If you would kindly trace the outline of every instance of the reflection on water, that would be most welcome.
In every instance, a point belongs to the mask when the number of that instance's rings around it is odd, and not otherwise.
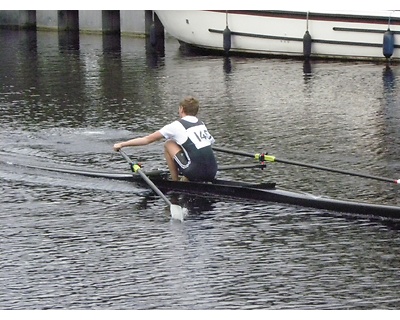
[[[71,33],[0,31],[0,119],[1,125],[0,158],[2,242],[0,305],[2,309],[62,308],[109,309],[396,309],[400,306],[399,229],[398,222],[271,203],[167,194],[190,213],[183,224],[171,221],[164,201],[141,186],[130,183],[29,169],[25,165],[57,166],[113,172],[128,172],[127,163],[111,149],[114,142],[150,133],[177,117],[177,106],[182,97],[189,94],[199,97],[201,104],[200,114],[220,146],[250,152],[266,152],[286,159],[385,177],[400,178],[400,122],[399,67],[375,64],[188,55],[181,51],[176,41],[168,38],[165,51],[154,50],[145,39]],[[255,182],[275,181],[279,187],[359,201],[400,205],[398,185],[270,162],[265,170],[222,171],[219,177]],[[146,170],[165,168],[162,143],[127,150],[134,160],[142,162]],[[250,163],[251,159],[217,153],[220,165]]]
[[[60,53],[65,53],[72,52],[70,53],[79,52],[80,46],[80,42],[79,31],[59,31],[58,34],[59,49]]]

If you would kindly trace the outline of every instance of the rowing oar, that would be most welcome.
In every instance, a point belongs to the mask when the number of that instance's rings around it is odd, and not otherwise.
[[[254,168],[258,168],[263,169],[267,167],[265,166],[267,165],[259,163],[261,164],[247,164],[229,165],[224,165],[218,166],[218,171],[228,170],[243,169]]]
[[[283,159],[279,159],[274,156],[269,155],[265,154],[257,154],[259,153],[254,154],[245,152],[218,147],[213,146],[213,150],[233,154],[240,155],[253,158],[263,163],[264,161],[273,162],[277,162],[310,168],[338,173],[354,176],[362,177],[371,179],[393,183],[400,184],[400,179],[393,179],[370,175],[348,171],[341,170],[339,169],[335,169],[317,165],[313,165],[305,163]]]
[[[169,200],[157,187],[146,175],[141,169],[140,165],[136,163],[134,163],[126,153],[120,149],[119,151],[124,158],[126,159],[130,166],[132,171],[139,174],[142,178],[153,190],[155,192],[170,206],[170,209],[171,217],[178,220],[183,221],[184,215],[182,208],[178,205],[172,204]]]

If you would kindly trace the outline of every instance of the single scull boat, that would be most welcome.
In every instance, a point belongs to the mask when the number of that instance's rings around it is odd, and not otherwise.
[[[192,182],[170,181],[168,172],[163,170],[149,171],[145,173],[157,187],[164,192],[168,192],[172,191],[181,193],[208,196],[222,196],[233,198],[256,200],[260,201],[282,203],[338,212],[359,214],[373,216],[400,219],[400,207],[396,206],[375,204],[345,200],[339,200],[321,196],[317,196],[306,193],[295,192],[276,188],[275,183],[265,183],[255,184],[217,179],[212,183]],[[86,176],[90,177],[114,179],[119,180],[130,181],[147,186],[146,182],[137,173],[113,173],[57,168],[31,166],[31,168]],[[230,169],[233,167],[221,167],[220,170],[226,169]],[[248,167],[254,167],[253,164]]]

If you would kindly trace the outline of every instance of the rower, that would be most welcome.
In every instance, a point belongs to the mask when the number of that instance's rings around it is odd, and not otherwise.
[[[179,107],[179,119],[178,119],[149,135],[114,144],[114,150],[117,151],[125,147],[146,145],[162,139],[167,139],[164,146],[164,154],[173,181],[177,181],[180,175],[191,181],[213,181],[217,172],[217,162],[211,146],[215,141],[204,123],[197,118],[197,114],[199,110],[199,101],[193,97],[189,96],[181,101]]]

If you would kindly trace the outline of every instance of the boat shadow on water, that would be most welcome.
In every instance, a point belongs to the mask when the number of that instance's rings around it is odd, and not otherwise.
[[[318,213],[319,210],[315,209],[316,210],[316,214],[320,214],[325,216],[328,215],[332,217],[336,217],[339,219],[344,219],[350,223],[364,224],[371,224],[383,226],[390,230],[399,231],[400,229],[400,219],[390,218],[373,215],[373,214],[369,215],[350,213],[343,212],[325,211]]]
[[[214,197],[181,193],[171,191],[166,194],[172,203],[180,206],[186,211],[185,220],[200,220],[213,219],[218,209],[218,203],[231,201],[237,203],[238,199],[226,197]],[[379,216],[349,213],[332,211],[314,208],[306,208],[301,206],[297,209],[293,209],[293,215],[298,216],[296,212],[302,214],[303,218],[307,216],[312,217],[318,216],[325,217],[328,215],[333,218],[344,219],[349,222],[373,224],[383,226],[391,230],[400,230],[400,219],[387,218]],[[248,200],[238,202],[243,206],[252,206],[257,207],[257,212],[262,215],[266,220],[277,215],[276,210],[286,212],[284,216],[288,215],[286,208],[289,207],[293,208],[293,205],[287,205],[279,203],[271,202],[269,207],[274,209],[270,211],[268,205],[264,206],[265,211],[261,212],[259,209],[259,203],[255,200]],[[141,210],[147,210],[153,205],[154,201],[158,196],[151,192],[142,193],[143,199],[137,204],[136,209]],[[169,207],[165,206],[164,214],[166,219],[170,219],[170,214]],[[277,206],[281,207],[282,210],[278,210]]]

